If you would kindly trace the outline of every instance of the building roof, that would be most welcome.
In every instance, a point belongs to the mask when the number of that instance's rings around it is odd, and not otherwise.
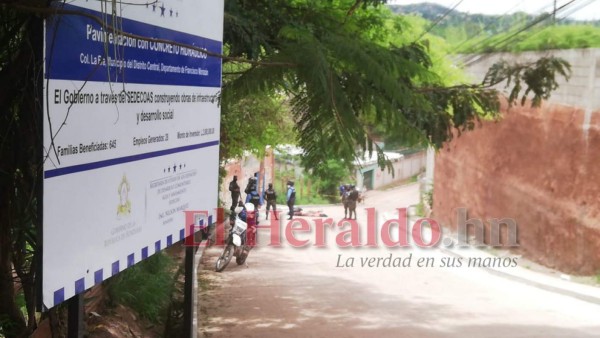
[[[369,152],[365,152],[362,157],[358,157],[352,162],[356,166],[362,167],[377,164],[377,151],[372,151],[369,157]],[[273,150],[276,155],[284,154],[295,155],[301,155],[305,152],[302,148],[291,144],[287,144],[285,145],[279,145]],[[397,152],[384,152],[383,153],[388,160],[392,161],[400,159],[405,156]]]
[[[353,164],[360,167],[371,166],[369,165],[377,164],[377,151],[372,151],[369,157],[369,152],[365,152],[362,157],[360,157],[354,160]],[[383,154],[388,160],[392,161],[400,159],[404,157],[404,155],[394,152],[385,152],[384,150]]]
[[[298,155],[302,155],[305,151],[300,147],[290,144],[287,144],[283,145],[277,145],[274,151],[277,155],[281,154]]]

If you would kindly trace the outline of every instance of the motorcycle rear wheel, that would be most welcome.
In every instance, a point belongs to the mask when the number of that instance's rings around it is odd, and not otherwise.
[[[249,254],[242,254],[238,257],[236,257],[236,262],[239,266],[240,265],[244,264],[248,255]]]
[[[239,266],[240,265],[244,264],[249,254],[250,248],[250,247],[245,246],[242,251],[239,255],[240,256],[236,256],[236,262]]]
[[[231,260],[233,256],[234,246],[230,243],[224,250],[220,257],[217,260],[215,264],[215,270],[216,272],[220,272],[224,270]]]

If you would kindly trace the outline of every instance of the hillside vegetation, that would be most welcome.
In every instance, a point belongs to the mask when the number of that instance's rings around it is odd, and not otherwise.
[[[558,14],[555,21],[550,13],[543,13],[537,16],[520,12],[504,15],[470,14],[454,10],[449,12],[449,8],[435,4],[427,3],[402,6],[392,4],[390,8],[394,13],[421,17],[429,21],[431,26],[430,33],[445,39],[456,53],[478,53],[506,51],[511,52],[534,51],[556,49],[600,48],[600,21],[583,22],[570,19],[567,12]],[[436,22],[444,16],[443,20]]]

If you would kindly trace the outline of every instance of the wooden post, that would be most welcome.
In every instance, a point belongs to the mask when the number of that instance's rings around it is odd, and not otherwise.
[[[194,303],[193,295],[194,293],[194,280],[196,273],[194,258],[198,246],[190,245],[185,246],[185,259],[184,263],[185,267],[184,286],[184,300],[183,323],[184,337],[188,338],[192,338],[194,331],[193,325]],[[194,237],[194,234],[189,235]]]
[[[68,313],[67,336],[69,338],[82,338],[84,333],[83,312],[83,297],[81,293],[76,295],[68,300]]]

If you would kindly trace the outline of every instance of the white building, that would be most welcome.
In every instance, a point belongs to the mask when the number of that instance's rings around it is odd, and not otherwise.
[[[384,154],[391,162],[393,169],[391,172],[388,168],[381,169],[378,165],[377,160],[377,154],[374,150],[371,154],[365,153],[363,157],[353,161],[356,168],[356,188],[361,189],[366,188],[366,190],[376,189],[389,184],[407,179],[422,172],[426,164],[426,151],[421,151],[405,155],[395,152],[384,152]]]

